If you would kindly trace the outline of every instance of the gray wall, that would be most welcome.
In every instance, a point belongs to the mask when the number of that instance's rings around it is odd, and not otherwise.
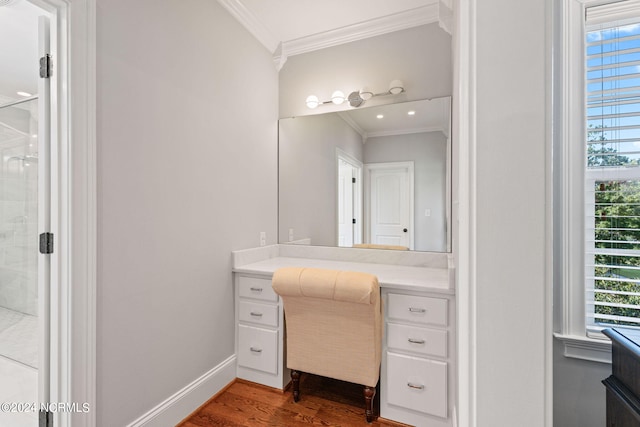
[[[611,374],[611,365],[607,363],[600,363],[572,358],[568,358],[563,355],[564,347],[562,342],[554,339],[554,386],[553,390],[554,400],[554,426],[567,427],[601,427],[606,425],[606,395],[604,385],[600,382]]]
[[[279,131],[279,225],[279,242],[289,242],[289,229],[294,228],[294,240],[310,238],[312,245],[337,246],[337,192],[336,147],[363,162],[363,150],[362,137],[350,126],[336,114],[322,114],[280,120]]]
[[[203,0],[97,0],[98,269],[97,368],[97,425],[123,427],[235,353],[231,250],[259,246],[259,232],[266,231],[268,245],[276,242],[277,158],[276,153],[278,78],[270,54],[215,1]]]
[[[364,152],[365,163],[414,161],[414,249],[420,251],[446,251],[446,213],[445,209],[446,195],[446,148],[447,140],[442,132],[421,133],[370,138],[366,141]],[[431,209],[431,217],[425,217],[425,209]]]
[[[334,90],[342,90],[346,95],[366,85],[375,92],[384,92],[388,90],[389,84],[393,79],[402,79],[407,93],[396,96],[376,97],[366,102],[367,107],[378,104],[448,96],[452,95],[452,67],[451,36],[439,27],[437,23],[425,25],[299,55],[289,58],[279,74],[280,94],[279,105],[280,117],[289,117],[338,110],[349,109],[347,102],[339,106],[323,105],[314,110],[308,109],[305,104],[306,97],[314,93],[322,101],[329,100]]]

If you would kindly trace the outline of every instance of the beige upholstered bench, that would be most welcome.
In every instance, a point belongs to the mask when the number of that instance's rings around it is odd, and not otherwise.
[[[397,250],[408,251],[409,247],[397,245],[393,245],[373,244],[354,244],[353,247],[356,248],[377,249],[393,250]]]
[[[286,355],[287,365],[292,371],[293,395],[296,403],[300,396],[299,385],[300,371],[363,385],[366,408],[367,423],[373,421],[373,400],[379,377],[381,354],[382,317],[379,287],[377,276],[365,273],[308,268],[282,268],[275,272],[272,283],[273,289],[283,298],[286,333]]]

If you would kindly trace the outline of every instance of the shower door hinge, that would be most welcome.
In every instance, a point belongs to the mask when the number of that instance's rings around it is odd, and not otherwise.
[[[39,61],[40,67],[39,73],[41,78],[50,78],[52,75],[53,70],[53,66],[52,59],[50,54],[45,54],[45,56],[41,57]]]
[[[39,241],[40,253],[45,254],[52,254],[54,247],[54,237],[53,233],[42,233],[39,237]]]
[[[53,415],[51,411],[48,411],[40,410],[39,415],[39,427],[53,427]]]

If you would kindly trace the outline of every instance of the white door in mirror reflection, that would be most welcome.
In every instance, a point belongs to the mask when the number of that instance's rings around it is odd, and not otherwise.
[[[338,193],[339,200],[338,223],[339,234],[338,238],[339,246],[353,246],[353,231],[354,227],[353,220],[353,190],[354,168],[343,160],[340,160],[339,170]]]
[[[368,232],[369,243],[383,245],[404,246],[414,250],[413,233],[414,177],[413,162],[393,162],[391,163],[366,164],[367,176],[366,186],[368,222]]]
[[[349,247],[356,243],[362,243],[361,193],[361,178],[362,164],[339,150],[337,154],[338,178],[338,246]]]

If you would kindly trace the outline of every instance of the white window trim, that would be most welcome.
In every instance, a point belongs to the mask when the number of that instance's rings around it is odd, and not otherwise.
[[[561,197],[555,199],[560,209],[560,230],[555,238],[560,237],[562,242],[559,251],[560,268],[555,280],[560,283],[562,300],[559,308],[561,312],[554,336],[564,344],[564,356],[605,363],[611,363],[611,342],[599,331],[586,326],[585,306],[584,231],[585,186],[584,144],[575,144],[570,141],[584,141],[586,136],[584,122],[585,113],[584,100],[584,56],[585,13],[587,8],[618,1],[586,0],[563,0],[559,36],[561,54],[555,58],[560,58],[555,77],[559,82],[560,98],[559,109],[554,113],[558,126],[556,137],[560,144],[560,149],[555,153],[561,157],[561,167],[556,178],[560,180],[560,185],[556,187],[561,193]],[[632,3],[639,4],[640,0],[629,0],[619,4],[623,9]]]

